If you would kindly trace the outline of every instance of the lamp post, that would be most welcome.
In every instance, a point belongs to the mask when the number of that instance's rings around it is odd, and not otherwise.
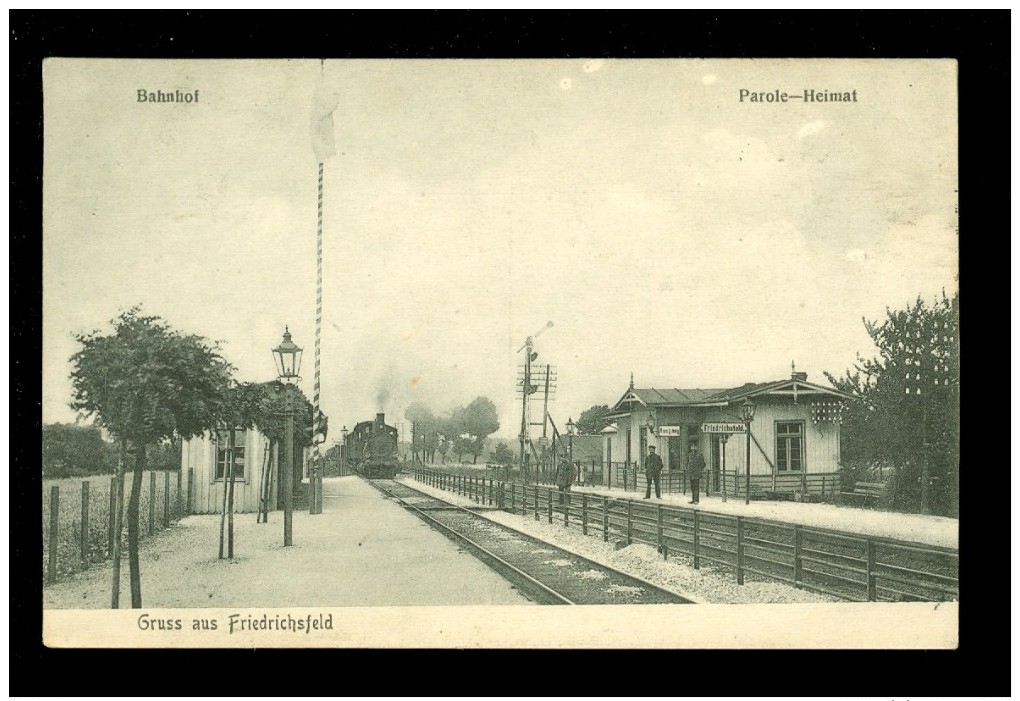
[[[349,432],[345,425],[341,428],[341,447],[340,451],[341,471],[343,471],[347,466],[347,444],[346,442]]]
[[[574,464],[572,448],[572,440],[576,426],[572,420],[572,418],[568,418],[568,421],[566,425],[568,436],[568,458],[571,465],[571,469],[573,469]]]
[[[745,424],[746,442],[745,488],[745,504],[749,504],[750,490],[750,468],[751,446],[751,423],[754,417],[756,405],[748,398],[744,402],[741,407],[741,415]]]
[[[291,546],[293,542],[293,473],[294,451],[294,422],[293,391],[294,383],[298,382],[302,349],[292,342],[288,327],[285,327],[282,343],[272,351],[276,362],[279,381],[284,382],[285,402],[285,459],[284,482],[284,546]]]

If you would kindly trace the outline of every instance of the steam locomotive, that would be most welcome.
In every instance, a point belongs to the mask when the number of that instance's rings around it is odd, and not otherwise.
[[[345,453],[348,463],[353,471],[362,476],[371,479],[385,479],[395,477],[400,467],[397,456],[397,429],[393,426],[385,424],[385,413],[378,413],[374,420],[360,422],[350,431],[344,440]]]

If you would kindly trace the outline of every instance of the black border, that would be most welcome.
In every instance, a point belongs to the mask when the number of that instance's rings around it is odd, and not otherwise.
[[[1008,532],[1008,508],[978,508],[965,490],[961,533],[965,603],[961,605],[961,647],[955,651],[832,652],[594,651],[590,652],[400,651],[217,651],[210,666],[210,651],[142,650],[50,650],[41,646],[37,445],[40,433],[41,307],[42,58],[50,56],[163,58],[386,57],[397,58],[740,57],[957,58],[960,82],[961,268],[968,348],[979,348],[983,282],[1000,279],[989,266],[1005,256],[979,256],[970,242],[993,243],[1009,204],[1009,174],[994,156],[1009,149],[1009,11],[929,12],[657,12],[563,11],[539,13],[474,11],[360,12],[66,12],[10,11],[11,142],[10,181],[11,436],[31,438],[11,442],[10,542],[11,690],[15,695],[160,694],[346,695],[355,692],[370,695],[638,695],[763,696],[836,695],[943,696],[1008,695],[1010,671],[1004,588],[987,575],[1003,568],[991,551],[984,552],[985,534]],[[218,681],[214,669],[248,671]],[[964,425],[973,392],[964,392]],[[1005,470],[1001,457],[987,469]],[[138,683],[125,683],[137,672]]]

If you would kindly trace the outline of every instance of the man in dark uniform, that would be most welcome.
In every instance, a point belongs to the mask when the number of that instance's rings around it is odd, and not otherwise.
[[[560,492],[559,503],[565,503],[566,496],[566,492],[570,491],[570,487],[573,482],[574,474],[574,467],[568,459],[566,453],[561,453],[557,465],[555,477],[557,486]]]
[[[691,482],[692,498],[690,504],[699,504],[699,490],[700,480],[705,467],[705,462],[703,457],[698,450],[697,444],[692,442],[688,459],[688,474]]]
[[[647,483],[645,499],[649,499],[651,495],[651,487],[654,480],[656,498],[661,498],[660,483],[660,477],[663,464],[661,457],[657,455],[655,446],[648,446],[649,453],[645,460],[646,480]]]

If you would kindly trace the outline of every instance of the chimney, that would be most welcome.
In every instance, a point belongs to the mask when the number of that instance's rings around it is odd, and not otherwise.
[[[379,412],[376,416],[376,423],[379,424],[385,424],[385,416],[384,412]]]
[[[796,371],[792,373],[791,378],[792,380],[796,381],[807,382],[807,372],[796,372]]]

